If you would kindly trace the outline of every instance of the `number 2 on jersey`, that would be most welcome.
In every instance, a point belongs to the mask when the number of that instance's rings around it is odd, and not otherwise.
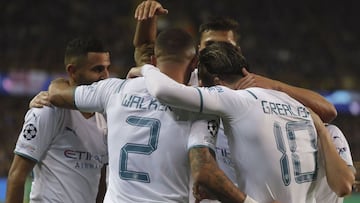
[[[141,117],[133,116],[129,116],[126,121],[129,124],[133,126],[144,127],[150,128],[150,137],[147,145],[143,144],[129,143],[125,144],[121,149],[120,155],[119,170],[119,175],[121,179],[132,180],[149,183],[150,181],[150,177],[148,173],[144,172],[135,171],[131,171],[127,169],[128,154],[131,153],[141,154],[145,155],[149,155],[157,149],[159,134],[161,123],[158,119]]]
[[[301,184],[299,183],[310,182],[316,180],[317,176],[317,154],[316,135],[313,127],[309,121],[298,121],[296,122],[288,122],[286,125],[286,135],[291,153],[291,157],[293,165],[294,171],[294,175],[296,183]],[[301,164],[299,155],[297,152],[297,147],[295,131],[299,131],[303,131],[301,130],[307,131],[310,138],[310,143],[311,148],[315,149],[313,155],[315,167],[314,171],[302,172],[301,168]],[[274,123],[274,134],[278,150],[282,153],[282,157],[280,159],[280,164],[283,182],[285,186],[289,185],[291,181],[289,163],[289,159],[286,150],[284,139],[282,132],[281,127],[278,123]]]

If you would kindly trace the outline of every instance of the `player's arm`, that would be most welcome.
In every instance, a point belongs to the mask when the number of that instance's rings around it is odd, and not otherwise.
[[[347,166],[346,162],[342,159],[338,153],[329,133],[324,124],[321,120],[318,115],[311,111],[310,110],[317,132],[320,146],[319,147],[323,156],[327,181],[331,189],[340,197],[342,197],[350,194],[352,190],[352,185],[354,184],[355,178],[353,171]]]
[[[253,73],[249,73],[246,69],[243,69],[244,77],[239,84],[239,88],[245,88],[254,86],[259,87],[281,91],[286,93],[300,102],[306,106],[307,106],[317,113],[324,122],[329,122],[333,120],[337,116],[337,112],[335,107],[322,96],[316,92],[306,89],[298,87],[292,86],[288,84],[275,80],[270,79]]]
[[[239,190],[225,174],[218,166],[214,158],[207,147],[198,147],[190,149],[189,153],[189,157],[191,168],[191,172],[194,179],[194,189],[193,187],[195,197],[199,200],[203,199],[208,197],[208,195],[213,195],[222,202],[244,202],[245,200],[250,201],[251,198],[244,193]],[[210,194],[200,194],[203,192],[201,188],[202,188]]]
[[[227,94],[220,95],[216,88],[211,90],[204,88],[197,88],[189,86],[184,85],[177,82],[166,75],[160,72],[158,69],[151,65],[145,65],[140,67],[141,75],[144,76],[146,85],[148,90],[151,95],[155,97],[161,102],[169,105],[175,107],[195,112],[203,112],[209,114],[213,114],[222,115],[226,110],[223,104],[220,100],[224,101],[227,96]]]
[[[134,57],[137,66],[139,66],[147,63],[151,63],[151,56],[154,55],[154,43],[156,38],[157,30],[157,16],[167,14],[168,10],[163,8],[159,2],[151,0],[146,0],[148,1],[144,1],[138,5],[135,11],[135,15],[134,16],[137,21],[136,30],[134,35],[133,44],[135,48]]]
[[[52,81],[48,89],[49,95],[49,99],[52,104],[59,107],[72,109],[76,109],[74,102],[74,92],[76,87],[75,86],[71,86],[68,80],[61,78],[59,78]]]
[[[192,177],[194,181],[193,190],[194,196],[198,202],[204,199],[218,199],[224,202],[245,202],[256,202],[239,190],[220,168],[218,166],[214,154],[216,138],[219,127],[219,120],[215,117],[207,117],[206,120],[199,120],[192,122],[191,131],[189,136],[188,145],[189,152],[188,153]]]
[[[27,177],[33,168],[36,163],[36,162],[31,160],[15,154],[13,161],[8,174],[7,186],[6,197],[6,203],[21,203],[23,202],[24,192],[24,188],[26,180]]]

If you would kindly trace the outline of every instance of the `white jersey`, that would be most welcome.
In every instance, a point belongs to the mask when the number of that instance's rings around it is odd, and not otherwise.
[[[353,168],[353,163],[349,145],[345,137],[338,127],[334,125],[329,124],[326,126],[330,134],[333,142],[341,158],[346,162],[348,166]],[[321,166],[319,170],[319,176],[317,186],[318,187],[316,191],[316,202],[323,203],[321,202],[332,203],[341,203],[343,202],[343,198],[337,196],[335,192],[333,192],[331,188],[330,188],[326,179],[325,169]],[[322,162],[319,163],[322,164]]]
[[[236,184],[236,174],[234,168],[234,164],[231,158],[231,153],[229,147],[227,138],[225,134],[224,135],[224,130],[222,122],[221,121],[220,125],[216,142],[216,152],[215,150],[216,155],[216,159],[219,166],[224,172],[231,181]],[[192,72],[189,84],[192,86],[197,87],[198,85],[198,76],[197,78],[198,73],[198,69],[196,69]]]
[[[79,111],[63,109],[55,107],[31,108],[25,116],[25,121],[20,135],[16,144],[15,153],[19,155],[37,162],[33,170],[34,179],[32,183],[30,198],[30,202],[67,202],[86,203],[95,202],[101,173],[101,169],[108,161],[106,141],[106,123],[102,115],[97,113],[89,119],[85,119]]]
[[[244,90],[233,90],[220,86],[208,88],[201,88],[187,87],[172,80],[152,66],[146,65],[142,70],[149,92],[153,95],[159,95],[159,100],[172,106],[192,111],[221,115],[232,155],[235,163],[235,169],[237,173],[237,182],[240,189],[259,202],[270,202],[275,199],[281,202],[291,203],[312,202],[314,194],[310,186],[317,177],[317,140],[316,131],[309,113],[304,106],[284,93],[260,88],[251,88]]]
[[[188,156],[188,148],[199,146],[214,147],[216,137],[212,121],[196,122],[205,124],[204,132],[190,133],[193,126],[190,120],[195,118],[189,112],[179,111],[161,103],[149,94],[145,87],[144,78],[138,78],[126,80],[112,78],[97,82],[89,86],[80,86],[75,89],[75,104],[80,110],[105,112],[107,116],[108,128],[109,170],[109,183],[104,202],[188,202],[189,194],[189,182],[190,172]]]
[[[217,137],[216,142],[216,152],[215,150],[216,160],[219,167],[232,182],[236,185],[237,185],[236,175],[233,161],[231,157],[231,154],[228,143],[228,139],[224,133],[224,129],[221,121],[219,128]],[[191,74],[191,76],[188,84],[194,87],[198,87],[198,69],[195,69]],[[217,203],[220,201],[214,200],[210,200],[206,199],[201,201],[201,203]],[[189,202],[195,202],[195,198],[191,194],[190,197]]]

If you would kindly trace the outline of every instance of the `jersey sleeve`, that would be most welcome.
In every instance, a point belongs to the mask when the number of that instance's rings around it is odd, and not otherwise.
[[[348,143],[345,137],[341,131],[337,126],[333,125],[328,125],[326,126],[332,138],[333,143],[334,143],[337,150],[341,158],[346,162],[348,166],[353,166],[353,163],[350,148]]]
[[[16,144],[15,148],[14,153],[37,162],[42,158],[52,141],[56,135],[57,126],[56,124],[57,118],[56,109],[53,107],[44,107],[42,108],[33,108],[29,110],[25,116],[24,123]]]
[[[146,87],[151,95],[155,97],[161,102],[177,108],[179,108],[194,112],[198,112],[202,113],[222,115],[229,110],[228,102],[232,100],[228,98],[233,96],[234,91],[229,91],[230,89],[220,86],[215,86],[208,88],[200,87],[196,87],[186,86],[175,81],[159,71],[158,69],[151,65],[143,65],[142,74],[145,78]]]
[[[217,135],[219,128],[219,119],[214,116],[213,118],[208,117],[210,118],[203,120],[197,120],[192,122],[191,130],[188,142],[188,149],[190,149],[194,147],[207,147],[214,151],[215,153],[215,147],[217,136]]]
[[[111,78],[103,80],[94,83],[90,85],[84,85],[76,87],[74,95],[74,99],[76,108],[80,110],[86,112],[97,112],[104,113],[110,97],[114,93],[119,92],[125,80],[114,78]]]

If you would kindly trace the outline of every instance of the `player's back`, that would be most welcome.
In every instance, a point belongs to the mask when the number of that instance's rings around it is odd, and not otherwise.
[[[109,190],[105,198],[106,202],[146,202],[188,202],[189,182],[190,173],[188,160],[187,147],[191,124],[188,120],[188,114],[182,111],[175,113],[174,109],[160,103],[147,92],[143,78],[137,78],[126,81],[118,94],[111,96],[108,107],[106,110],[108,119],[109,133],[108,145],[111,156],[109,161],[110,165]]]
[[[255,199],[260,202],[270,202],[273,198],[282,202],[297,202],[295,203],[307,202],[307,198],[312,199],[311,183],[316,180],[317,172],[316,160],[317,152],[317,141],[315,129],[308,112],[304,106],[284,93],[276,91],[257,88],[249,88],[249,89],[237,91],[237,98],[233,102],[240,105],[234,109],[230,107],[227,113],[228,117],[223,118],[225,128],[225,132],[229,137],[230,148],[234,157],[238,176],[238,182],[239,188]]]

